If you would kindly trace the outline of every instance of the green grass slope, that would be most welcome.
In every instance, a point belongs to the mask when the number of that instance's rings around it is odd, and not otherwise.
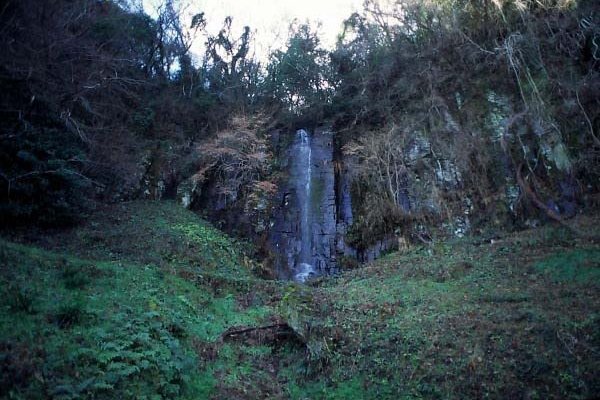
[[[254,275],[261,265],[249,259],[249,246],[229,238],[192,213],[171,202],[133,202],[101,209],[82,226],[67,232],[38,236],[34,245],[0,240],[0,398],[19,399],[51,398],[60,399],[336,399],[591,398],[600,392],[600,298],[600,252],[593,219],[579,219],[577,237],[562,227],[549,227],[498,238],[466,238],[394,253],[364,267],[306,285],[261,280]]]
[[[456,399],[471,398],[586,399],[595,397],[600,391],[600,252],[593,222],[582,226],[584,236],[575,236],[561,227],[550,227],[490,241],[483,238],[467,238],[424,248],[416,248],[405,254],[392,253],[368,266],[327,281],[312,291],[307,322],[319,325],[315,339],[321,341],[320,345],[313,344],[311,380],[293,379],[296,389],[292,393],[292,398],[364,399],[399,398]]]
[[[51,398],[64,399],[87,398],[207,398],[214,390],[216,382],[212,372],[202,368],[196,349],[206,343],[215,342],[229,326],[259,324],[272,313],[257,296],[240,308],[241,299],[246,299],[250,289],[261,285],[252,276],[241,246],[189,212],[172,203],[136,203],[110,210],[109,216],[98,214],[82,228],[52,239],[59,252],[0,240],[0,290],[3,300],[0,312],[0,396],[7,398]]]
[[[105,207],[96,211],[84,224],[70,231],[59,232],[53,235],[40,238],[38,242],[45,247],[55,249],[93,259],[107,259],[132,262],[207,273],[224,277],[233,277],[248,278],[253,267],[245,253],[249,251],[249,245],[232,239],[191,212],[170,201],[135,201]],[[244,266],[250,268],[238,268]]]

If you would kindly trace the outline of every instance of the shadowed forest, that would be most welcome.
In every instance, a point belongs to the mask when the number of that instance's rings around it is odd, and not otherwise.
[[[259,54],[255,27],[238,27],[233,16],[223,19],[220,29],[211,29],[214,19],[191,0],[159,0],[151,13],[143,2],[123,0],[7,0],[0,4],[0,387],[0,399],[591,399],[600,394],[600,6],[593,0],[365,0],[360,10],[341,21],[335,46],[325,46],[320,23],[296,18],[289,25],[284,45]]]

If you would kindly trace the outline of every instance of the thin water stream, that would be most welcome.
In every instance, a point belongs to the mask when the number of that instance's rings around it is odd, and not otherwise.
[[[300,216],[300,248],[298,261],[294,268],[294,276],[295,280],[303,282],[316,272],[312,262],[313,255],[312,226],[312,217],[314,212],[312,209],[312,159],[311,138],[309,134],[306,130],[297,130],[298,154],[294,164],[296,180],[296,192],[299,200]]]

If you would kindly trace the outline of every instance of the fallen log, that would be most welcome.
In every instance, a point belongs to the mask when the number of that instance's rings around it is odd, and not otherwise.
[[[287,329],[292,330],[287,323],[279,323],[270,325],[255,327],[231,327],[220,336],[222,340],[244,334],[260,331],[270,330],[277,329]]]
[[[242,341],[250,343],[269,344],[291,339],[304,344],[303,338],[296,332],[292,328],[288,323],[281,321],[267,325],[254,327],[244,326],[237,326],[231,327],[221,334],[220,341]]]

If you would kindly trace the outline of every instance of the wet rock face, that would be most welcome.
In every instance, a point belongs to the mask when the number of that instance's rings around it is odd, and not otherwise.
[[[318,272],[330,273],[335,272],[335,266],[336,256],[335,252],[337,216],[336,212],[335,179],[333,161],[333,143],[332,132],[316,130],[312,142],[314,166],[313,171],[313,181],[314,187],[311,188],[311,210],[314,215],[311,228],[313,240],[313,254],[312,261]]]
[[[336,214],[337,218],[336,229],[336,248],[337,254],[349,258],[357,259],[358,255],[356,250],[349,245],[346,240],[346,235],[350,226],[352,225],[353,221],[352,201],[350,192],[351,178],[351,172],[339,153],[335,162],[337,162],[337,169],[335,170],[336,200]]]
[[[328,275],[338,272],[338,259],[355,259],[361,262],[373,261],[387,251],[397,247],[397,237],[393,236],[381,239],[366,249],[355,249],[347,243],[346,234],[353,221],[352,201],[350,191],[352,176],[349,165],[340,152],[334,153],[334,133],[328,129],[323,128],[310,132],[301,129],[294,133],[291,142],[280,156],[282,166],[287,175],[278,185],[279,189],[273,209],[269,233],[269,247],[274,257],[273,268],[278,278],[300,281],[305,281],[316,275]],[[406,211],[411,208],[406,194]]]
[[[275,207],[270,243],[271,249],[275,255],[275,269],[279,278],[303,281],[314,275],[330,274],[336,271],[336,239],[337,229],[335,179],[333,160],[333,133],[326,129],[318,129],[313,132],[300,130],[295,133],[294,141],[287,151],[288,178],[280,184],[278,198],[279,204]]]

